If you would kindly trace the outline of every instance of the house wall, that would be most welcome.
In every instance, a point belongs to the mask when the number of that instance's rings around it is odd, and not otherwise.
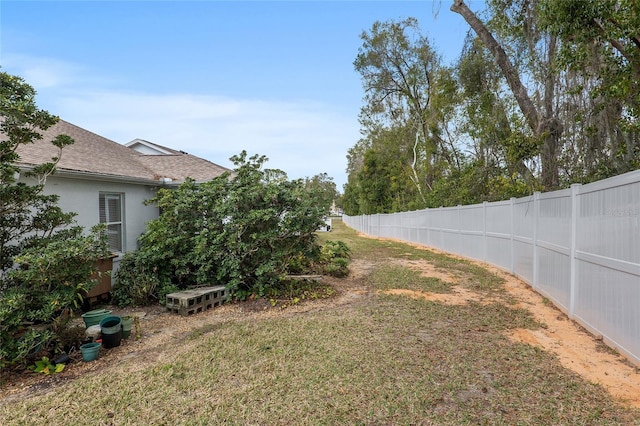
[[[65,212],[77,212],[75,219],[78,225],[83,226],[86,232],[93,226],[99,223],[99,192],[119,193],[124,194],[123,225],[125,237],[123,251],[125,252],[137,249],[139,236],[145,231],[147,222],[158,217],[158,208],[152,205],[144,206],[144,201],[154,196],[156,188],[148,185],[96,180],[89,180],[85,178],[72,178],[56,176],[49,176],[47,180],[44,191],[45,194],[57,194],[60,198],[58,204]],[[118,267],[122,252],[114,260],[114,272]],[[34,181],[21,177],[19,180],[33,185]]]
[[[124,194],[124,252],[137,249],[137,239],[145,231],[147,222],[158,217],[158,208],[154,206],[145,206],[143,202],[152,197],[155,193],[150,186],[133,184],[66,178],[53,176],[48,178],[44,193],[49,194],[56,194],[60,196],[59,206],[65,211],[77,213],[76,220],[78,224],[88,229],[99,223],[99,192],[105,192],[120,193]]]

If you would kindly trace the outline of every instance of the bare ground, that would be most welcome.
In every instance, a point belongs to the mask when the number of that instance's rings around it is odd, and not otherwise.
[[[0,380],[0,403],[30,398],[37,394],[54,391],[56,387],[92,372],[126,368],[132,371],[160,362],[177,342],[187,339],[199,330],[217,326],[236,319],[261,318],[299,315],[309,311],[332,309],[368,302],[372,290],[364,284],[363,278],[376,264],[371,262],[357,260],[350,266],[351,274],[347,279],[324,278],[337,290],[337,295],[330,299],[308,301],[282,309],[273,306],[266,300],[251,300],[246,302],[229,304],[188,317],[183,317],[166,312],[162,307],[120,310],[112,308],[116,315],[137,315],[140,319],[140,338],[136,339],[134,330],[131,338],[124,340],[119,347],[107,350],[102,349],[98,360],[88,363],[82,362],[80,354],[71,354],[73,362],[68,365],[63,373],[49,376],[23,371],[4,372]],[[518,306],[527,309],[541,323],[547,326],[536,330],[517,329],[509,334],[508,338],[536,346],[555,355],[565,367],[572,370],[591,382],[601,384],[615,398],[625,404],[640,408],[640,370],[571,320],[559,310],[552,306],[520,280],[492,266],[481,265],[505,279],[505,288],[518,302]],[[403,265],[418,271],[427,276],[438,278],[453,285],[453,292],[444,294],[392,289],[386,292],[417,298],[423,298],[447,304],[464,304],[472,301],[480,303],[492,303],[491,299],[467,289],[455,285],[461,277],[437,270],[427,261],[396,260]]]
[[[512,340],[532,345],[554,354],[564,367],[573,371],[592,383],[600,384],[615,398],[633,407],[640,408],[640,368],[630,363],[627,359],[605,345],[600,337],[591,334],[578,324],[568,318],[565,314],[545,300],[541,295],[532,290],[530,286],[516,277],[488,264],[475,262],[505,280],[505,290],[519,301],[517,306],[529,310],[535,319],[546,326],[537,330],[519,329],[512,331],[508,337]],[[410,297],[426,299],[454,305],[472,302],[488,303],[492,301],[473,291],[455,286],[453,292],[444,294],[437,293],[415,292],[407,290],[390,290],[391,293],[404,294]],[[402,261],[405,265],[426,275],[436,277],[454,285],[460,277],[436,270],[426,261]]]

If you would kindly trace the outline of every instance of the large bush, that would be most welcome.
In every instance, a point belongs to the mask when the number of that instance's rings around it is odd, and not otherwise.
[[[288,180],[282,171],[262,169],[267,157],[261,156],[250,157],[244,152],[231,158],[236,167],[233,173],[227,173],[208,182],[197,184],[189,179],[175,190],[161,189],[150,203],[157,203],[161,211],[160,218],[149,223],[148,230],[140,239],[141,247],[134,255],[137,259],[122,264],[116,279],[116,292],[127,293],[125,287],[133,282],[145,283],[148,278],[135,275],[154,276],[163,287],[170,283],[182,289],[190,286],[222,284],[226,286],[234,298],[243,299],[251,294],[263,296],[268,288],[275,286],[282,280],[292,259],[301,256],[316,257],[320,255],[316,232],[327,213],[325,203],[319,202],[319,194],[306,188],[302,180]]]
[[[179,290],[179,287],[171,282],[171,275],[167,273],[170,268],[163,268],[164,272],[164,276],[160,276],[159,269],[156,264],[159,260],[151,250],[141,250],[139,251],[126,253],[121,260],[118,271],[116,275],[116,284],[112,294],[114,303],[119,306],[142,306],[165,301],[165,295]]]
[[[8,363],[28,361],[30,356],[35,357],[40,349],[51,349],[51,344],[58,343],[58,333],[64,329],[72,311],[78,309],[83,301],[83,296],[98,282],[96,260],[108,256],[105,227],[96,226],[90,235],[83,235],[81,226],[59,232],[21,251],[14,259],[16,267],[4,273],[0,293],[0,363]]]

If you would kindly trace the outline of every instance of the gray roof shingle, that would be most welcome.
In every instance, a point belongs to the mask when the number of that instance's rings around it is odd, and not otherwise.
[[[43,134],[43,139],[27,145],[21,145],[17,151],[21,158],[19,163],[24,166],[31,166],[43,163],[58,155],[58,150],[49,142],[60,134],[67,134],[75,140],[74,144],[63,148],[61,158],[58,164],[58,171],[82,172],[107,177],[130,178],[157,181],[161,178],[167,178],[179,182],[189,177],[198,181],[208,181],[230,170],[198,157],[158,145],[155,145],[169,152],[169,155],[144,155],[133,149],[115,142],[65,121],[61,120]]]

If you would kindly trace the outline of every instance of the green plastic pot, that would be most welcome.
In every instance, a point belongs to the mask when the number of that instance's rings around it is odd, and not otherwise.
[[[87,343],[80,346],[80,350],[82,354],[84,362],[89,362],[97,359],[99,355],[99,350],[102,344],[97,342],[95,343]]]
[[[134,320],[134,318],[129,316],[122,318],[122,332],[123,330],[122,338],[127,339],[130,335],[131,331]]]
[[[84,321],[87,328],[100,323],[100,321],[107,317],[111,314],[111,310],[100,309],[96,309],[98,310],[93,310],[86,313],[82,315]]]

